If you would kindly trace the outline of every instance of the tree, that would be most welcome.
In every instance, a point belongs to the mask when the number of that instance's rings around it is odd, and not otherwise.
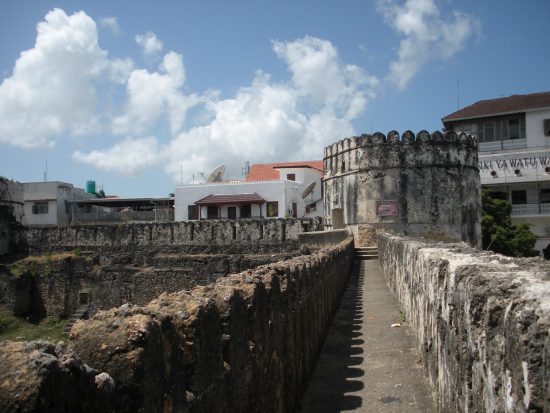
[[[516,257],[526,257],[538,255],[538,251],[534,250],[534,245],[538,237],[530,230],[531,224],[512,224],[511,220],[512,204],[508,201],[492,197],[490,189],[482,188],[482,243],[483,249],[489,249],[493,251],[504,255]]]

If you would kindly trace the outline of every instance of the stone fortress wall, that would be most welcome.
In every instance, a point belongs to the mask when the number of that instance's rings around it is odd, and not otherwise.
[[[78,225],[51,227],[28,227],[13,234],[14,241],[22,248],[32,253],[75,249],[76,248],[109,250],[131,248],[156,248],[160,250],[168,250],[173,247],[179,252],[218,251],[227,252],[233,250],[240,252],[247,251],[251,253],[279,246],[286,246],[287,249],[296,247],[299,233],[320,230],[322,226],[319,219],[265,219],[184,221],[160,223],[161,222],[94,225]]]
[[[398,297],[411,327],[441,412],[549,412],[550,407],[550,269],[545,262],[537,258],[519,259],[474,249],[462,244],[439,243],[380,233],[378,239],[379,257],[389,286]]]
[[[308,376],[312,371],[326,332],[346,285],[354,254],[353,239],[348,238],[337,245],[308,254],[220,278],[210,285],[173,293],[165,293],[143,307],[126,305],[99,313],[91,319],[78,321],[71,331],[69,347],[41,342],[23,343],[0,342],[0,411],[80,412],[160,412],[164,411],[195,412],[219,411],[228,412],[289,412],[295,410]]]
[[[481,239],[480,216],[481,212],[480,183],[476,140],[464,134],[434,132],[430,134],[423,130],[416,135],[408,130],[400,137],[397,131],[390,131],[387,137],[381,133],[348,138],[326,147],[324,151],[324,197],[325,223],[328,228],[350,227],[361,239],[360,229],[368,228],[418,236],[438,237],[442,239],[465,241],[473,245],[480,245]]]
[[[256,219],[236,222],[224,221],[210,221],[167,223],[88,225],[64,227],[28,227],[17,231],[14,238],[32,254],[13,265],[0,265],[0,307],[16,315],[36,319],[52,315],[69,318],[80,306],[85,306],[89,315],[127,303],[145,305],[163,292],[173,292],[211,283],[221,277],[263,265],[291,258],[300,254],[298,237],[306,229],[319,229],[321,221],[314,219]],[[314,232],[309,237],[320,238]],[[346,237],[345,232],[338,241]]]

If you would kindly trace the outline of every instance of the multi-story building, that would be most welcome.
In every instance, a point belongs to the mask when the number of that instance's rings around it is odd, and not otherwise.
[[[544,252],[545,257],[550,258],[550,92],[521,95],[514,95],[507,97],[476,102],[444,117],[442,121],[446,130],[453,130],[458,133],[463,132],[476,136],[479,142],[479,163],[481,183],[482,187],[489,187],[496,196],[509,200],[512,204],[512,223],[532,223],[532,231],[539,237],[534,248]]]
[[[311,217],[322,216],[323,210],[321,178],[323,174],[323,161],[313,161],[290,162],[280,163],[258,164],[252,165],[245,179],[185,185],[175,188],[175,220],[222,219],[235,219],[265,217],[269,218],[298,217]]]
[[[51,181],[47,182],[34,182],[24,183],[24,194],[23,192],[25,221],[26,225],[69,225],[71,222],[71,206],[70,201],[94,198],[95,194],[86,193],[82,188],[75,188],[72,184],[56,181]]]

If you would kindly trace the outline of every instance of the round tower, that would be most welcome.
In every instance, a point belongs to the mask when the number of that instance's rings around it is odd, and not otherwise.
[[[361,239],[361,231],[371,231],[378,229],[414,236],[422,236],[445,240],[461,240],[476,246],[481,243],[481,230],[480,226],[481,208],[480,183],[476,139],[462,133],[459,137],[455,132],[442,133],[437,131],[432,134],[424,130],[415,135],[412,131],[405,131],[400,137],[397,131],[390,131],[387,136],[378,132],[371,135],[363,135],[345,139],[324,148],[324,195],[325,221],[327,228],[350,227]]]

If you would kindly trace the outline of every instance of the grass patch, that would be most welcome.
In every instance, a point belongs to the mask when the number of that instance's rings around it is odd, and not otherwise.
[[[69,338],[63,331],[68,321],[55,316],[47,317],[38,323],[32,323],[21,318],[15,316],[4,310],[0,309],[0,340],[27,341],[42,339],[54,342],[65,341]]]

